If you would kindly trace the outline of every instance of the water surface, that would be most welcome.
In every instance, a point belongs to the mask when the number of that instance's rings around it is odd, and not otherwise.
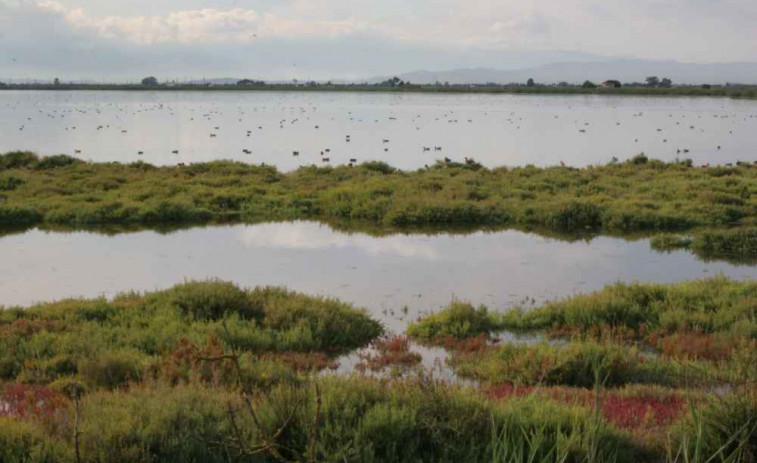
[[[0,152],[21,148],[45,154],[65,153],[90,160],[130,162],[138,160],[164,165],[222,159],[271,164],[286,171],[304,164],[342,164],[354,160],[382,160],[402,169],[416,169],[446,156],[456,161],[470,156],[488,166],[563,163],[575,166],[607,163],[613,156],[623,160],[640,152],[659,159],[691,158],[697,163],[722,163],[757,160],[757,101],[715,98],[548,95],[427,94],[293,92],[4,91],[0,93]]]
[[[194,228],[168,233],[145,231],[111,236],[90,232],[47,232],[36,229],[0,238],[0,304],[10,306],[77,296],[112,296],[122,291],[163,289],[188,279],[222,278],[247,287],[259,285],[280,285],[305,293],[336,297],[366,308],[395,332],[403,331],[408,321],[446,305],[455,297],[501,310],[517,305],[528,306],[577,293],[597,290],[614,281],[673,282],[721,274],[740,279],[757,278],[756,266],[738,266],[723,262],[704,262],[686,250],[660,254],[650,248],[648,240],[629,241],[610,237],[598,237],[588,240],[564,241],[519,231],[476,232],[468,234],[397,234],[378,238],[364,233],[343,233],[316,222],[288,222]]]

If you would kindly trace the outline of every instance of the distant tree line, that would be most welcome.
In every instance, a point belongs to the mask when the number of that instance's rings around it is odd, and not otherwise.
[[[192,82],[169,81],[159,82],[155,76],[148,76],[136,84],[102,84],[81,82],[39,81],[22,83],[0,82],[0,89],[20,89],[71,90],[79,89],[96,90],[138,90],[146,88],[158,90],[202,90],[206,89],[225,90],[277,90],[368,91],[461,93],[470,92],[493,93],[562,93],[566,94],[605,93],[627,94],[724,96],[753,98],[757,97],[757,85],[740,84],[736,83],[691,85],[687,84],[673,84],[672,80],[666,77],[649,76],[644,82],[622,83],[618,80],[611,79],[598,83],[588,80],[581,83],[570,83],[566,81],[546,84],[536,82],[535,78],[530,78],[523,82],[499,83],[493,82],[470,84],[443,82],[437,81],[432,83],[416,84],[404,80],[396,76],[382,81],[373,83],[361,82],[343,83],[292,80],[288,82],[268,82],[261,80],[249,79],[220,83],[210,81]]]
[[[238,86],[262,86],[266,85],[265,81],[260,80],[242,79],[243,80],[239,80],[236,84]]]
[[[410,82],[406,82],[396,76],[374,85],[381,87],[387,87],[391,88],[398,87],[402,87],[411,85]]]

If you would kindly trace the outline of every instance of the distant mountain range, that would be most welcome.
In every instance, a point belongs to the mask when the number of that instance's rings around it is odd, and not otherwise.
[[[698,64],[673,61],[658,61],[635,59],[614,59],[608,60],[557,62],[540,66],[517,69],[499,69],[494,67],[480,68],[464,68],[436,71],[424,70],[351,81],[357,83],[377,83],[396,76],[405,81],[417,84],[431,84],[437,82],[455,84],[477,84],[494,83],[498,84],[525,83],[530,77],[540,84],[556,84],[562,82],[573,84],[581,84],[587,79],[597,83],[613,79],[624,83],[643,82],[649,76],[668,77],[676,84],[721,84],[731,83],[757,85],[757,63],[745,62]],[[220,85],[233,85],[245,78],[257,80],[260,78],[254,76],[198,79],[182,81],[180,83]],[[51,79],[11,79],[4,81],[10,83],[52,83]],[[93,81],[81,80],[70,81],[65,79],[65,83],[98,83]],[[270,83],[288,83],[292,80],[265,80]],[[333,83],[351,83],[342,79],[333,79]],[[508,67],[508,63],[503,63],[503,67]]]
[[[496,83],[500,84],[515,83],[524,83],[531,77],[538,83],[550,84],[562,82],[581,83],[588,79],[597,82],[613,79],[623,82],[643,82],[647,76],[667,77],[680,84],[724,84],[728,83],[757,84],[757,63],[746,63],[693,64],[673,61],[657,61],[630,59],[593,62],[564,62],[517,70],[507,70],[492,68],[473,68],[438,71],[421,70],[397,75],[402,80],[418,84],[422,84],[438,82],[454,84]],[[388,77],[377,77],[367,81],[371,83],[384,80]]]

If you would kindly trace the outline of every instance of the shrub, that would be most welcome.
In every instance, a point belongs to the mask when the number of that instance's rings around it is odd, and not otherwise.
[[[36,164],[39,158],[34,153],[23,151],[16,151],[3,154],[0,154],[0,170],[21,168],[26,167],[30,167]]]
[[[8,207],[0,205],[0,224],[12,224],[17,225],[34,223],[40,220],[42,216],[36,210],[29,208],[10,206]]]
[[[38,170],[46,170],[53,169],[70,166],[76,164],[80,164],[85,161],[66,155],[61,154],[61,155],[48,156],[40,158],[36,165],[34,167]]]
[[[232,283],[215,280],[203,281],[195,281],[177,285],[167,292],[168,302],[179,309],[185,314],[199,320],[218,320],[235,313],[244,319],[255,319],[260,320],[264,316],[262,307],[254,304],[247,293]]]
[[[97,392],[86,395],[82,401],[81,451],[84,461],[135,463],[154,461],[169,463],[190,461],[211,463],[228,461],[226,454],[213,444],[233,435],[227,417],[226,401],[237,405],[237,399],[233,393],[194,387],[181,386],[173,388],[160,387],[156,388],[136,387],[129,391]]]
[[[196,207],[190,204],[170,201],[161,201],[143,213],[139,221],[148,222],[200,222],[208,220],[212,217],[212,213],[208,210]]]
[[[10,191],[14,190],[25,183],[22,179],[12,176],[4,176],[0,178],[0,191]]]
[[[554,206],[554,209],[550,212],[550,216],[548,222],[551,228],[562,230],[568,230],[582,228],[596,228],[601,227],[603,211],[601,207],[595,204],[588,202],[583,202],[573,201],[567,204]]]
[[[738,229],[714,231],[707,231],[698,235],[692,244],[692,248],[699,253],[706,257],[726,257],[739,260],[752,261],[757,260],[757,228],[747,228],[743,229]]]
[[[359,165],[364,169],[370,171],[377,172],[383,174],[389,174],[393,173],[397,170],[385,162],[381,161],[368,161]]]
[[[282,348],[296,348],[297,338],[305,334],[310,340],[307,345],[297,350],[320,350],[332,353],[348,351],[365,345],[384,332],[381,324],[369,317],[364,310],[360,310],[332,298],[311,297],[274,287],[263,287],[252,290],[249,296],[255,305],[265,308],[264,327],[280,333],[278,337]]]
[[[482,333],[488,335],[500,328],[500,324],[494,315],[489,313],[486,307],[482,306],[475,308],[472,304],[454,300],[448,307],[438,313],[427,316],[417,322],[411,323],[406,330],[408,336],[424,342],[442,342],[447,338],[460,339],[474,337]]]
[[[643,153],[641,153],[636,155],[628,161],[634,165],[641,165],[646,164],[649,160],[649,158]]]
[[[72,461],[70,452],[63,443],[52,438],[45,436],[43,430],[31,423],[0,416],[0,461],[11,463],[21,462],[28,463],[57,463],[63,461]]]
[[[616,386],[630,383],[670,385],[674,383],[678,371],[672,363],[642,358],[638,350],[617,345],[588,342],[572,342],[565,346],[553,346],[545,344],[539,344],[531,346],[517,345],[510,343],[490,348],[482,352],[467,353],[455,352],[449,361],[459,375],[493,383],[511,383],[519,385],[562,385],[584,387],[591,387],[595,385],[597,372],[606,386]]]
[[[146,366],[146,357],[134,351],[126,350],[116,350],[102,353],[96,357],[79,362],[79,372],[86,383],[93,387],[103,387],[109,389],[113,389],[124,385],[130,382],[139,382],[143,377],[143,372]]]

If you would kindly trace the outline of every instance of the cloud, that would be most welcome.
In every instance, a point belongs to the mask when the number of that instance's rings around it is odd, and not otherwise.
[[[257,225],[246,227],[240,232],[241,241],[246,247],[253,248],[261,247],[266,248],[301,250],[310,250],[334,248],[338,249],[353,248],[369,255],[384,255],[431,260],[437,260],[440,256],[436,248],[428,242],[423,242],[415,237],[400,235],[378,238],[362,234],[348,234],[336,233],[329,228],[320,224],[309,222],[280,223]]]
[[[757,2],[753,0],[553,0],[411,0],[221,0],[214,0],[210,9],[208,0],[131,0],[125,3],[96,0],[0,0],[0,67],[4,77],[138,78],[144,73],[173,78],[208,76],[316,79],[358,78],[394,74],[422,69],[438,70],[466,67],[524,68],[559,61],[579,61],[621,57],[698,62],[757,61],[757,29]]]
[[[228,10],[207,9],[173,11],[165,15],[145,16],[118,16],[114,15],[102,17],[91,16],[81,8],[70,9],[56,1],[37,1],[36,6],[41,10],[58,15],[74,30],[85,33],[92,33],[100,38],[110,40],[121,40],[138,45],[173,44],[204,44],[249,43],[260,38],[281,38],[292,39],[312,37],[327,39],[367,32],[372,29],[367,23],[351,19],[307,21],[287,19],[271,13],[260,13],[251,9],[236,8]]]

